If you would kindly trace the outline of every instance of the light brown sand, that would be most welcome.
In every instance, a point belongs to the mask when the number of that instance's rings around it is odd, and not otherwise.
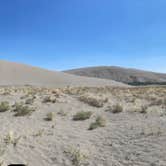
[[[0,85],[33,85],[38,86],[57,87],[55,88],[70,86],[106,86],[104,85],[113,86],[126,86],[123,84],[115,81],[107,80],[92,78],[76,76],[68,74],[62,72],[50,71],[43,69],[26,65],[10,62],[4,61],[0,61]]]
[[[161,103],[157,100],[166,98],[166,87],[156,88],[157,87],[134,88],[77,88],[61,90],[62,89],[55,90],[26,87],[14,88],[0,88],[0,101],[9,101],[11,105],[15,102],[25,101],[27,97],[24,100],[19,98],[27,94],[35,96],[37,97],[32,105],[37,110],[30,116],[18,117],[14,117],[11,110],[0,114],[0,138],[1,142],[0,147],[4,152],[0,157],[1,161],[4,161],[4,166],[13,163],[23,163],[28,164],[28,166],[70,166],[74,165],[72,161],[73,158],[72,153],[76,148],[80,154],[84,154],[87,158],[82,160],[82,165],[97,166],[165,166],[166,160],[166,114],[165,116],[166,104],[163,100]],[[86,103],[79,101],[79,96],[86,95],[90,95],[98,98],[109,98],[102,108],[91,106]],[[106,126],[90,131],[88,130],[89,126],[99,114],[105,117],[107,121]],[[73,115],[80,111],[92,111],[93,115],[90,119],[83,121],[72,121]],[[116,114],[104,111],[109,107],[116,103],[119,103],[123,106],[124,110],[123,112]],[[21,137],[16,146],[14,148],[13,143],[5,144],[4,139],[9,133],[13,133],[13,138]],[[58,96],[56,103],[42,103],[44,96]],[[54,121],[45,121],[44,119],[48,112],[55,112],[56,116]],[[140,106],[148,104],[148,108],[146,113],[142,114],[135,108],[142,108]],[[62,116],[65,112],[66,116]],[[63,114],[58,114],[59,111]]]

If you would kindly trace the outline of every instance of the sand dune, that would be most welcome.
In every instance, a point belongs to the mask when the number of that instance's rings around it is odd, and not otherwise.
[[[17,63],[10,62],[4,61],[0,61],[0,85],[24,85],[29,84],[27,85],[46,86],[56,87],[75,86],[103,86],[108,85],[123,86],[123,84],[113,81],[100,79],[84,77],[76,76],[68,74],[61,72],[51,71],[39,68]]]
[[[101,66],[97,67],[93,67],[76,69],[75,69],[64,72],[68,73],[81,76],[85,76],[98,78],[109,79],[114,80],[120,82],[132,84],[141,84],[162,83],[160,84],[165,83],[166,85],[166,74],[157,73],[140,70],[135,69],[125,68],[110,66]]]

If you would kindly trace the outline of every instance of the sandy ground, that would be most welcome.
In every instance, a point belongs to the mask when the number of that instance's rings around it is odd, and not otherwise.
[[[29,98],[34,98],[33,103],[27,105],[36,109],[31,115],[15,117],[12,107],[6,112],[0,112],[0,160],[3,166],[8,164],[21,163],[31,166],[82,166],[86,165],[93,166],[166,166],[166,91],[166,87],[113,88],[108,87],[102,88],[77,88],[55,89],[49,89],[26,87],[2,87],[0,90],[0,101],[8,101],[11,107],[15,102],[24,102]],[[88,130],[89,126],[98,116],[102,116],[106,121],[105,127],[99,127],[93,130]],[[80,111],[91,111],[92,115],[89,119],[82,121],[74,121],[73,116]],[[123,107],[123,112],[113,113],[111,110],[115,104],[119,104]],[[55,112],[55,119],[48,121],[44,119],[49,112]],[[103,102],[103,106],[96,107],[89,101],[92,97],[96,102]],[[43,101],[48,95],[57,101],[47,103]],[[88,97],[88,100],[80,100],[80,96]]]

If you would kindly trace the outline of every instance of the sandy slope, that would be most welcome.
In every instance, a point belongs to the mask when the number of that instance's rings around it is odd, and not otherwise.
[[[121,82],[129,83],[138,82],[142,83],[151,82],[155,83],[166,82],[166,74],[157,73],[140,70],[135,69],[116,67],[110,66],[100,66],[96,67],[90,67],[70,70],[64,72],[76,75],[92,77],[99,78],[115,80]]]
[[[123,86],[123,84],[113,81],[103,80],[92,78],[85,77],[75,76],[69,74],[61,73],[63,72],[50,71],[35,67],[28,66],[26,65],[9,62],[4,61],[0,61],[0,85],[23,85],[27,84],[31,85],[50,86],[56,87],[73,86],[99,86],[110,85]]]

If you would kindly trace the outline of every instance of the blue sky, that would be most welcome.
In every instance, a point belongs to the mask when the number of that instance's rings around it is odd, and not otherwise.
[[[47,68],[53,70],[63,70],[73,68],[89,66],[111,65],[129,67],[162,72],[166,72],[166,9],[166,0],[80,0],[0,0],[0,59],[19,62]]]

